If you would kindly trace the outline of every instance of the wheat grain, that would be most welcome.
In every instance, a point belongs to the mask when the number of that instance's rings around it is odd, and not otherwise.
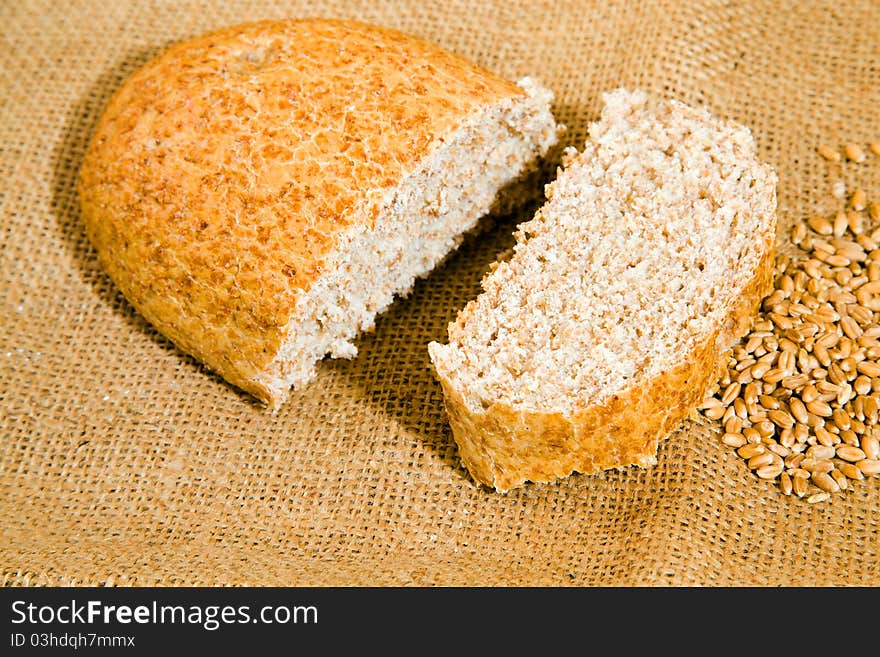
[[[861,146],[855,143],[849,143],[844,146],[844,153],[847,159],[860,164],[866,160],[866,155]]]
[[[825,492],[832,493],[838,492],[841,489],[832,476],[826,472],[814,472],[811,475],[811,479],[812,483]]]
[[[858,447],[846,444],[840,444],[836,450],[836,456],[848,462],[857,462],[866,459],[867,457],[866,453]]]
[[[857,211],[861,211],[865,209],[867,205],[867,199],[864,191],[860,189],[856,189],[852,194],[850,198],[850,206],[853,210]]]
[[[834,162],[838,162],[842,159],[839,151],[833,147],[822,144],[817,149],[818,154],[826,160]],[[880,144],[878,144],[878,148],[880,148]]]

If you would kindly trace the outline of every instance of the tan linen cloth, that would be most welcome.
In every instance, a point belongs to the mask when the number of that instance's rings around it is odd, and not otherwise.
[[[512,244],[511,231],[532,209],[507,218],[462,249],[377,321],[376,331],[359,339],[356,360],[322,362],[317,380],[273,415],[174,348],[133,310],[102,271],[84,235],[73,186],[85,147],[103,105],[125,77],[168,44],[215,28],[254,19],[316,15],[353,18],[397,28],[432,40],[512,79],[534,75],[555,91],[554,113],[568,128],[562,143],[580,147],[601,106],[600,92],[627,85],[702,106],[751,126],[763,157],[779,171],[780,247],[786,248],[791,223],[838,206],[830,191],[838,179],[880,198],[880,157],[860,165],[827,163],[816,154],[816,145],[880,140],[880,4],[874,1],[702,2],[668,0],[569,2],[432,2],[80,1],[60,4],[47,0],[0,3],[0,228],[0,568],[6,585],[553,585],[598,586],[878,585],[878,476],[822,504],[809,505],[757,479],[720,439],[718,423],[690,419],[661,446],[656,467],[575,476],[551,485],[530,485],[504,496],[474,485],[460,465],[425,348],[430,340],[445,340],[446,325],[475,293],[490,261]]]

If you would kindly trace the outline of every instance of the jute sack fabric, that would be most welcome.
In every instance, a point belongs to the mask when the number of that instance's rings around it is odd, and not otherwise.
[[[379,319],[375,332],[360,338],[355,361],[323,361],[317,381],[272,414],[174,348],[131,308],[102,271],[83,232],[74,185],[88,138],[106,101],[126,76],[173,41],[248,20],[316,15],[352,18],[393,27],[427,38],[513,79],[533,74],[555,91],[555,116],[568,127],[562,145],[581,145],[601,106],[600,92],[625,85],[702,106],[752,127],[762,156],[779,172],[780,250],[786,251],[792,222],[837,209],[830,189],[838,179],[880,197],[880,158],[860,165],[832,164],[816,155],[816,145],[880,140],[880,6],[875,2],[707,2],[646,0],[639,2],[213,2],[70,2],[12,2],[0,4],[0,218],[0,572],[6,585],[555,585],[594,586],[877,585],[879,477],[872,477],[816,506],[780,494],[721,443],[719,424],[694,416],[661,445],[657,465],[533,485],[502,495],[475,486],[461,466],[443,411],[441,391],[428,366],[427,342],[444,339],[448,321],[476,293],[487,265],[513,243],[511,232],[533,209],[505,218],[461,250]]]

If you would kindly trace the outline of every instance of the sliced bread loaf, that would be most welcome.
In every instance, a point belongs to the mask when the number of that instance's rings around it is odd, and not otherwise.
[[[505,492],[528,481],[545,482],[573,473],[655,463],[659,441],[672,432],[702,398],[721,354],[748,328],[750,317],[771,288],[775,249],[776,213],[776,176],[772,169],[758,160],[750,130],[677,102],[653,102],[645,93],[620,89],[604,96],[605,107],[581,154],[569,149],[557,179],[547,187],[547,202],[530,221],[519,225],[512,257],[496,264],[483,281],[484,292],[466,306],[448,329],[448,344],[430,343],[429,352],[443,389],[449,420],[464,464],[477,481]]]
[[[236,385],[276,408],[293,388],[312,380],[321,357],[354,357],[353,337],[373,325],[374,318],[460,244],[461,237],[500,202],[499,191],[513,189],[557,140],[558,128],[550,111],[551,93],[527,78],[517,85],[429,42],[391,30],[348,21],[311,19],[241,24],[175,45],[130,77],[108,103],[86,154],[79,183],[84,226],[106,271],[136,309],[181,348]]]

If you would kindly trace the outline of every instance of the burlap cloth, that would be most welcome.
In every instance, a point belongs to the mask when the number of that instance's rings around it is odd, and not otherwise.
[[[623,84],[682,99],[751,125],[762,154],[779,172],[780,243],[784,248],[792,221],[835,206],[829,190],[836,179],[856,180],[877,199],[880,165],[833,166],[816,156],[817,144],[880,139],[880,5],[876,2],[696,2],[658,1],[588,2],[202,2],[47,2],[0,2],[0,201],[2,205],[2,262],[0,266],[0,564],[4,584],[250,585],[878,585],[878,477],[817,506],[784,496],[749,472],[708,421],[688,421],[662,445],[657,467],[583,476],[500,495],[473,485],[460,464],[443,412],[441,392],[428,367],[427,342],[445,337],[446,325],[477,288],[487,264],[512,243],[511,230],[528,212],[510,218],[464,248],[380,319],[375,332],[359,340],[357,360],[324,362],[316,382],[272,415],[179,352],[135,313],[104,275],[84,235],[73,186],[87,140],[105,101],[126,75],[173,41],[232,23],[261,18],[318,15],[359,18],[425,36],[511,78],[535,74],[556,92],[556,116],[569,127],[563,143],[580,146],[600,107],[599,93]]]

